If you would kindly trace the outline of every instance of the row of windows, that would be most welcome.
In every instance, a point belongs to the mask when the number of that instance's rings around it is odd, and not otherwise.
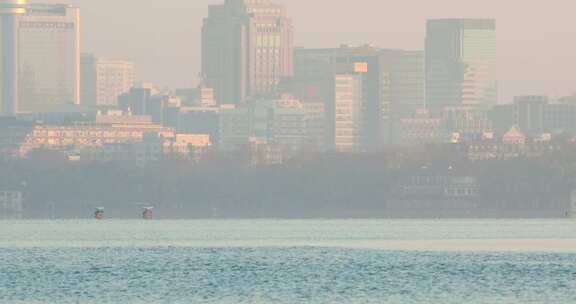
[[[75,24],[74,23],[66,22],[20,22],[20,24],[19,24],[21,28],[52,28],[67,29],[71,29],[75,28]]]

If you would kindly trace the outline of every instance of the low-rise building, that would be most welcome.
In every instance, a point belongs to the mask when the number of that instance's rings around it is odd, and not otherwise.
[[[38,125],[33,128],[19,143],[15,143],[18,148],[18,153],[20,157],[26,157],[30,151],[38,149],[68,151],[73,150],[79,150],[91,147],[99,147],[108,144],[116,144],[135,143],[143,141],[145,134],[152,133],[166,137],[174,137],[174,130],[155,125],[130,125],[124,124],[98,125],[94,124],[92,125],[72,125],[68,126]]]
[[[415,117],[413,118],[406,118],[400,119],[394,129],[395,133],[393,144],[408,145],[414,145],[434,143],[440,143],[443,139],[441,127],[441,121],[439,118],[425,117]]]
[[[165,157],[172,159],[199,162],[208,152],[212,145],[209,134],[176,134],[175,137],[164,139],[163,144],[163,153]]]
[[[552,136],[541,136],[537,138],[528,138],[517,126],[513,126],[501,139],[494,138],[489,140],[467,141],[458,144],[459,150],[465,158],[472,161],[491,160],[504,160],[518,158],[533,158],[540,157],[548,153],[556,152],[562,150],[562,143],[552,140]]]
[[[256,138],[251,138],[249,146],[249,157],[251,166],[264,166],[279,165],[283,163],[283,154],[280,145],[268,142],[264,140]]]
[[[249,142],[249,138],[253,135],[252,124],[251,109],[247,106],[226,105],[222,105],[220,109],[219,129],[220,137],[220,143],[219,147],[222,152],[227,153],[231,153],[236,152],[246,147]]]
[[[23,217],[24,209],[24,197],[22,191],[12,191],[0,190],[0,219],[20,219]]]
[[[143,166],[149,163],[165,160],[177,160],[199,162],[206,154],[211,146],[210,135],[184,134],[175,134],[171,136],[164,137],[154,133],[148,133],[143,137],[142,141],[127,143],[110,143],[99,146],[88,147],[81,150],[80,155],[80,159],[86,161],[101,161],[105,162],[109,161],[133,163],[139,166]]]

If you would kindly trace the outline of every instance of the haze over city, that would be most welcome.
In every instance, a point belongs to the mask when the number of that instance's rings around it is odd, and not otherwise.
[[[355,1],[307,0],[289,0],[283,2],[293,20],[295,45],[306,47],[336,47],[343,43],[358,44],[370,43],[385,48],[423,49],[427,19],[452,17],[465,18],[497,18],[499,102],[511,102],[512,96],[530,94],[546,94],[552,97],[572,94],[576,91],[573,73],[576,69],[576,43],[572,37],[576,22],[572,15],[576,5],[569,0],[535,1],[509,0],[504,1],[494,0],[476,1],[472,0],[400,1],[361,0]],[[200,68],[200,31],[202,20],[207,14],[207,5],[221,2],[216,0],[191,0],[151,1],[74,0],[66,2],[82,7],[82,51],[98,53],[103,56],[118,57],[135,60],[138,79],[172,87],[188,87],[196,85]],[[45,2],[63,2],[53,0]]]
[[[575,304],[576,295],[576,24],[574,0],[410,0],[396,1],[374,0],[0,0],[0,304],[79,304],[208,303],[309,304],[465,304]]]

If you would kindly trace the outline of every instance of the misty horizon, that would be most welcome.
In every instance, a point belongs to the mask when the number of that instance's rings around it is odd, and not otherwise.
[[[554,1],[555,5],[544,3],[527,3],[514,0],[503,3],[493,0],[480,2],[444,0],[430,4],[413,0],[402,4],[392,3],[393,9],[389,11],[383,3],[368,0],[335,3],[322,0],[311,3],[301,0],[277,1],[287,7],[289,16],[293,19],[295,46],[311,48],[337,47],[343,43],[352,45],[369,44],[384,48],[417,50],[423,49],[427,19],[444,18],[493,18],[497,20],[499,103],[511,102],[513,96],[533,94],[557,97],[576,93],[570,73],[576,69],[576,44],[567,39],[570,29],[576,27],[576,22],[568,15],[574,4],[565,0]],[[150,82],[169,87],[193,87],[197,85],[200,68],[200,32],[202,21],[207,15],[207,5],[223,2],[216,0],[198,0],[193,2],[178,0],[167,3],[139,2],[137,10],[130,0],[121,2],[77,0],[51,0],[38,2],[69,3],[80,7],[82,16],[81,30],[82,34],[81,48],[82,52],[94,53],[100,56],[133,60],[136,65],[136,80],[144,82]],[[323,13],[322,8],[328,4],[332,5],[329,15]]]

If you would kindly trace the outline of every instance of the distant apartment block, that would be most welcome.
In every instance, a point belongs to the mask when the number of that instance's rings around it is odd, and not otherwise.
[[[92,54],[82,54],[81,59],[81,102],[83,105],[102,106],[117,106],[119,96],[129,91],[134,85],[134,65],[131,61],[114,60],[96,57]]]
[[[285,7],[268,0],[225,0],[224,4],[210,5],[208,17],[204,19],[202,31],[202,75],[207,85],[215,90],[215,97],[219,104],[241,104],[251,98],[265,96],[275,92],[281,80],[293,75],[293,56],[292,25],[291,20],[287,15]]]
[[[220,107],[220,148],[226,152],[241,151],[256,141],[260,147],[263,143],[273,145],[279,149],[284,159],[292,158],[306,152],[313,152],[320,151],[325,145],[326,123],[323,105],[303,103],[289,95],[284,95],[277,99],[268,99],[256,101],[249,105],[242,106],[226,105]]]

